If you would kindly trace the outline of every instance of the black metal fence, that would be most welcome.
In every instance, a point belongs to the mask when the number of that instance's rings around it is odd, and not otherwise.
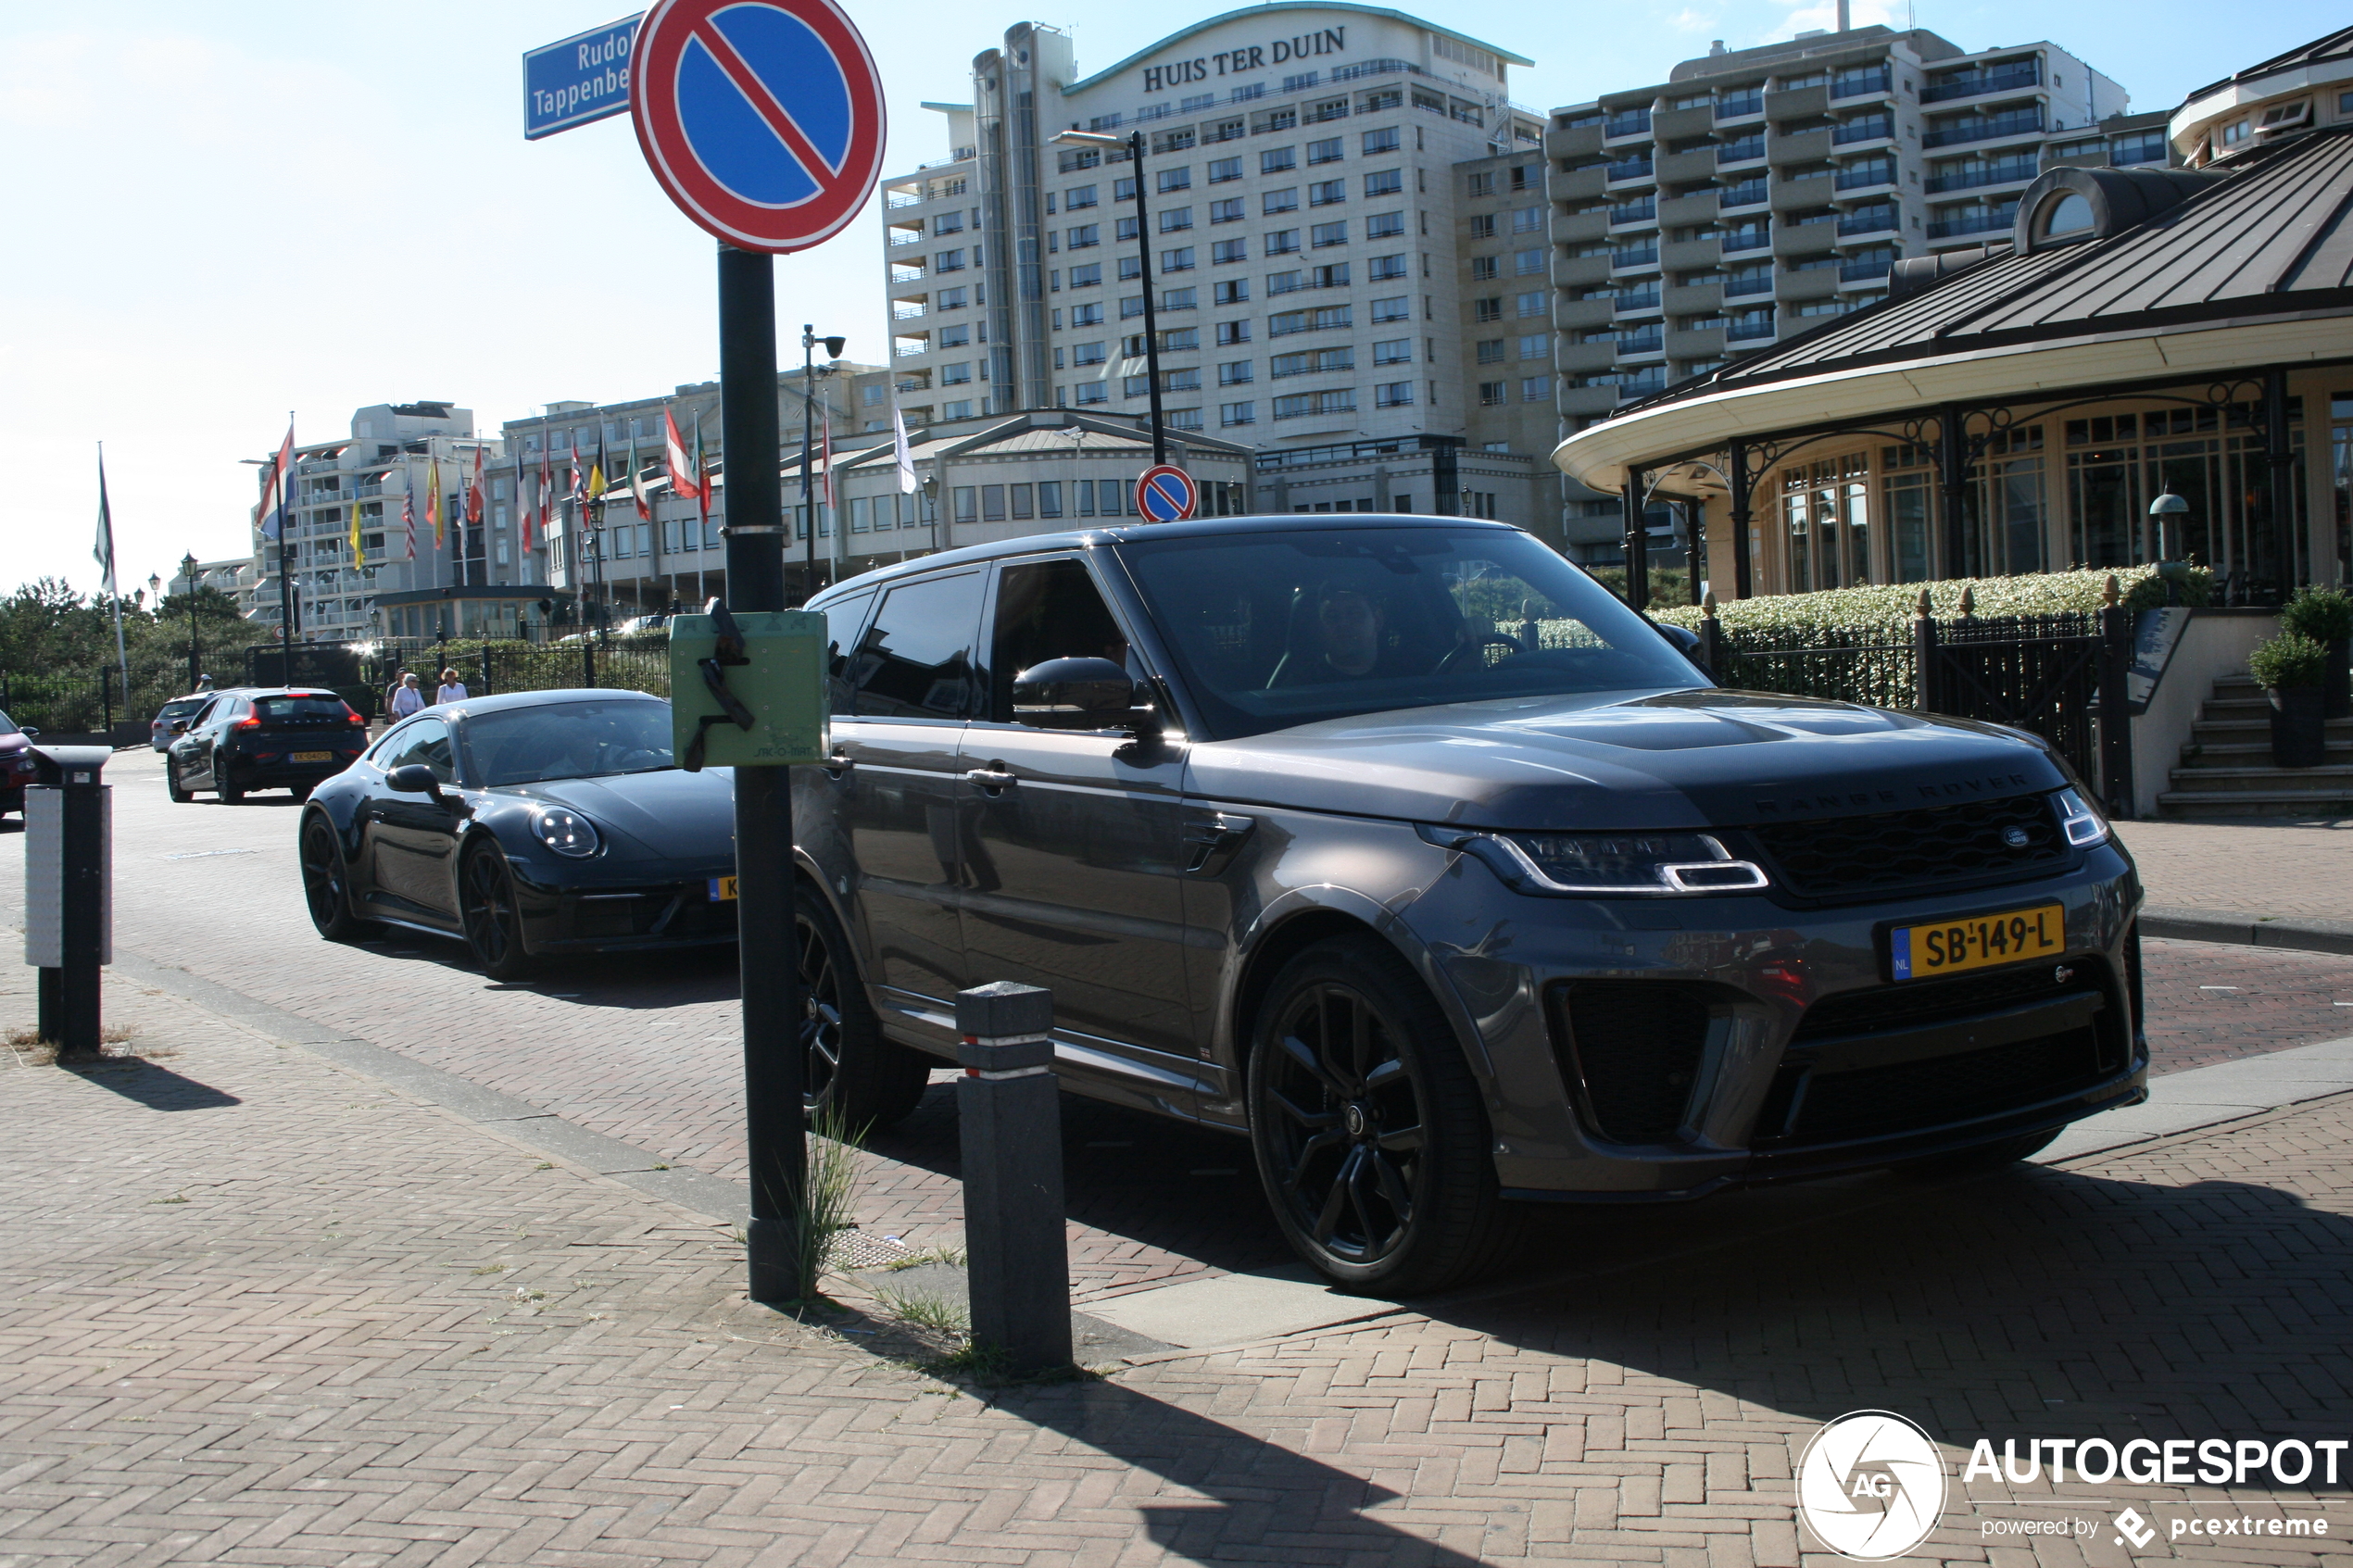
[[[45,675],[0,671],[0,709],[19,725],[38,729],[45,734],[107,734],[127,725],[145,726],[164,704],[183,694],[184,679],[175,671],[143,680],[135,673],[127,691],[120,670],[110,666],[93,671]]]
[[[670,694],[667,633],[602,639],[590,635],[545,644],[507,641],[462,643],[394,639],[379,643],[363,668],[372,685],[374,709],[381,709],[384,692],[403,671],[413,671],[430,695],[444,670],[453,671],[472,696],[586,687],[642,691],[667,697]]]
[[[1702,656],[1726,686],[1952,715],[2022,728],[2041,736],[2102,797],[2112,814],[2133,815],[2127,672],[2131,658],[2133,615],[2118,603],[2095,612],[2017,617],[1914,617],[1906,637],[1894,627],[1812,632],[1801,638],[1781,631],[1739,632],[1723,626],[1709,605],[1701,622]]]

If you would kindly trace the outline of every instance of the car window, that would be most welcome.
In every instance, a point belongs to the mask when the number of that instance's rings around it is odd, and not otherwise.
[[[1018,673],[1046,660],[1072,657],[1103,658],[1128,667],[1131,654],[1125,635],[1083,562],[1065,558],[1013,564],[1000,571],[991,643],[989,718],[1000,722],[1013,722],[1013,684]]]
[[[260,717],[266,721],[328,719],[346,721],[352,713],[341,697],[327,694],[296,694],[258,698],[255,705]]]
[[[384,764],[387,770],[411,764],[422,764],[431,769],[437,781],[446,784],[454,781],[455,771],[450,734],[447,723],[438,719],[422,719],[400,732],[401,743],[396,751]]]
[[[857,715],[951,720],[966,717],[972,699],[975,663],[973,646],[979,624],[982,576],[977,571],[921,579],[889,586],[873,623],[860,641],[852,672],[852,711]]]
[[[848,712],[853,694],[849,675],[852,653],[876,593],[873,589],[849,595],[821,608],[826,618],[828,637],[827,664],[829,696],[833,712]]]
[[[14,734],[20,733],[19,726],[4,711],[0,711],[0,734]]]
[[[485,787],[648,771],[673,767],[671,708],[666,702],[637,697],[547,704],[474,714],[464,722],[469,778]]]
[[[1145,538],[1121,547],[1183,678],[1218,736],[1238,736],[1365,712],[1439,704],[1552,695],[1688,689],[1704,684],[1694,668],[1627,607],[1531,536],[1511,530],[1428,528],[1354,528]]]

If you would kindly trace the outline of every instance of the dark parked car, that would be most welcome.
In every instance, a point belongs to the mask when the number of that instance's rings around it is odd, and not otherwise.
[[[171,800],[185,804],[198,789],[212,789],[223,804],[235,804],[255,789],[284,788],[304,799],[318,784],[348,766],[366,746],[366,721],[333,691],[315,688],[236,688],[218,693],[190,720],[173,720],[174,735],[166,750],[166,784]]]
[[[315,791],[300,824],[300,860],[310,915],[322,937],[345,941],[377,921],[462,938],[494,978],[514,978],[546,955],[732,942],[735,935],[732,775],[726,769],[688,774],[673,764],[670,706],[658,696],[610,690],[562,690],[477,698],[429,709],[389,728],[356,764]]]
[[[2034,737],[1989,724],[1719,688],[1653,627],[1524,531],[1470,520],[1350,515],[1228,520],[1040,536],[939,555],[849,581],[819,596],[834,635],[833,760],[794,771],[802,893],[842,985],[837,1032],[812,1031],[811,1084],[855,1122],[903,1115],[952,1045],[955,991],[999,979],[1051,987],[1063,1081],[1078,1092],[1250,1135],[1266,1196],[1297,1250],[1334,1281],[1383,1292],[1436,1288],[1498,1261],[1530,1203],[1681,1200],[1739,1185],[1887,1166],[1952,1169],[2022,1159],[2075,1119],[2145,1098],[2133,867],[2062,761]]]
[[[38,768],[29,743],[38,731],[23,731],[4,712],[0,712],[0,815],[23,811],[23,788],[36,781]]]

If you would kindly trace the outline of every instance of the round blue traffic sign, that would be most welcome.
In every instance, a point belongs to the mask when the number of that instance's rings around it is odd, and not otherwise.
[[[1164,464],[1149,469],[1137,483],[1134,498],[1138,514],[1148,521],[1164,522],[1188,520],[1195,515],[1198,500],[1198,488],[1189,475],[1177,466]]]
[[[673,201],[705,231],[739,248],[780,255],[812,245],[837,232],[862,210],[878,178],[885,146],[885,112],[879,79],[862,37],[834,0],[657,0],[639,27],[630,110],[647,162]]]

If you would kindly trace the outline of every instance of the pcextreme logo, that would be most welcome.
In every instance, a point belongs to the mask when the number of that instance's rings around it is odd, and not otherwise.
[[[1905,1417],[1882,1411],[1860,1411],[1843,1415],[1825,1424],[1809,1442],[1800,1464],[1796,1486],[1798,1512],[1818,1540],[1835,1553],[1857,1562],[1884,1562],[1908,1553],[1936,1526],[1944,1506],[1947,1477],[1934,1444],[1921,1428]]]

